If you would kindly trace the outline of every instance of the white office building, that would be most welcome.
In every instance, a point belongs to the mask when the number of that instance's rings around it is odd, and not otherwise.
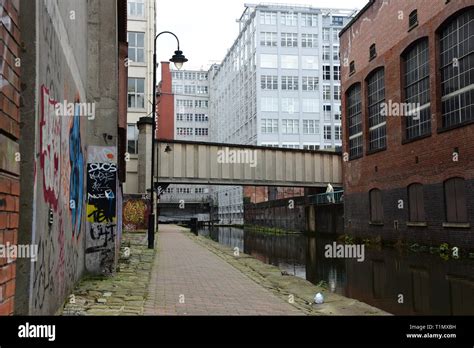
[[[355,14],[357,10],[325,9],[308,6],[265,4],[253,5],[247,4],[239,21],[240,33],[221,64],[212,66],[210,70],[210,87],[211,141],[220,142],[316,150],[321,149],[336,149],[342,145],[339,43],[339,32]],[[215,190],[214,196],[219,205],[219,217],[222,223],[243,224],[242,187],[223,187]]]
[[[156,0],[127,0],[128,14],[127,24],[128,38],[128,100],[127,123],[127,146],[126,183],[124,183],[124,194],[143,194],[146,192],[140,192],[138,185],[138,129],[136,124],[140,117],[148,116],[152,116],[153,72],[153,47],[156,28]]]

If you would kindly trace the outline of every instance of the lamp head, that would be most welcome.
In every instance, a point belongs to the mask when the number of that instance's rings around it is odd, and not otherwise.
[[[184,63],[188,61],[188,59],[184,56],[182,51],[178,49],[178,50],[175,51],[174,54],[170,60],[170,62],[173,62],[176,68],[179,70],[181,69]]]

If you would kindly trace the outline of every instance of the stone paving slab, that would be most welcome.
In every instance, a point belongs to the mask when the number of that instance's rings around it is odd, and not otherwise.
[[[145,315],[303,315],[304,313],[275,295],[217,256],[206,248],[187,237],[188,230],[174,225],[160,225],[157,242],[157,251],[149,288],[149,295],[145,305]]]
[[[122,253],[121,257],[119,261],[117,273],[111,276],[86,277],[80,281],[63,307],[62,315],[99,315],[114,316],[123,315],[127,316],[134,315],[143,315],[144,309],[153,261],[154,251],[147,248],[147,233],[125,232],[122,238],[122,250],[126,247],[130,247],[130,256],[128,257]]]

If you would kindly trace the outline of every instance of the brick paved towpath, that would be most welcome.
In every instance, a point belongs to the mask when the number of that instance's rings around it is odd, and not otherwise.
[[[148,298],[145,304],[144,315],[303,315],[305,314],[275,295],[217,256],[185,235],[187,230],[175,225],[160,225],[157,242],[157,250],[150,280]]]

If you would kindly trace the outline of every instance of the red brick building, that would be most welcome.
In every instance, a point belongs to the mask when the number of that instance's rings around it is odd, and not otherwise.
[[[170,62],[161,62],[161,81],[159,85],[159,96],[157,96],[157,112],[158,118],[156,136],[160,139],[166,139],[170,140],[174,139],[174,96],[172,92],[172,77],[170,69]]]
[[[19,0],[7,0],[0,3],[3,25],[0,26],[0,160],[0,244],[5,252],[3,247],[17,243],[19,219],[19,196],[20,192],[19,175],[19,143],[20,129],[19,125],[20,119],[19,109],[20,105],[20,63],[18,59],[20,55],[19,4]],[[0,257],[0,315],[12,315],[14,310],[14,302],[16,267],[16,261]]]
[[[360,236],[380,236],[386,240],[398,240],[437,245],[444,242],[467,249],[474,249],[474,4],[472,0],[394,0],[388,1],[372,0],[360,12],[340,33],[343,122],[345,228],[348,233]]]

